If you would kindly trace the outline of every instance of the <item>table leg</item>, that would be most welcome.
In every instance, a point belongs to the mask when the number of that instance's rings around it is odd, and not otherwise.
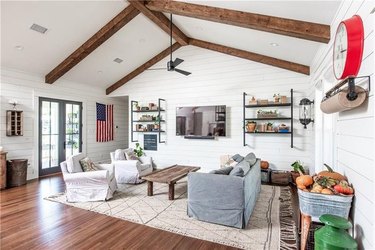
[[[174,190],[175,183],[171,183],[170,185],[169,183],[169,200],[174,200],[174,192],[175,188]]]
[[[153,182],[151,181],[147,181],[148,187],[148,194],[147,192],[148,196],[153,196]]]
[[[301,213],[301,250],[305,250],[306,248],[307,239],[309,234],[309,231],[311,223],[311,216]]]

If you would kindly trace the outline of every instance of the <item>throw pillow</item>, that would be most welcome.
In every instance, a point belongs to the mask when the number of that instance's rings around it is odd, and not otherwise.
[[[218,174],[227,175],[232,171],[233,167],[224,167],[226,168],[222,168],[217,170],[213,170],[208,173],[212,174]]]
[[[244,176],[244,170],[240,167],[235,167],[230,173],[229,175],[233,176],[237,176],[242,177]]]
[[[233,160],[234,160],[239,163],[240,162],[244,159],[244,157],[238,154],[236,154],[231,157]]]
[[[126,160],[124,150],[120,149],[116,149],[115,152],[114,159],[117,161],[122,160]]]
[[[81,153],[79,153],[68,157],[66,161],[67,163],[67,169],[69,173],[73,173],[82,172],[82,168],[79,161],[86,157]]]
[[[134,152],[130,152],[128,150],[125,154],[126,158],[126,160],[136,160],[140,162],[141,162],[139,158],[138,158]]]
[[[94,171],[98,170],[93,162],[87,157],[79,161],[84,172],[90,171]]]
[[[226,164],[225,163],[224,167],[234,167],[239,163],[237,162],[232,158],[230,158]]]
[[[248,153],[250,154],[246,155],[245,160],[249,162],[250,166],[253,166],[256,162],[257,161],[256,157],[254,153]]]

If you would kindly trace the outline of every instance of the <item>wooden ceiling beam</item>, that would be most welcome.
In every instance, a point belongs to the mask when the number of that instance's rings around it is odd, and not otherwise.
[[[239,11],[196,4],[166,0],[153,0],[146,3],[147,8],[154,11],[165,12],[210,21],[237,26],[247,28],[273,33],[324,43],[328,43],[330,39],[330,26],[322,24],[270,16]]]
[[[80,62],[102,44],[106,41],[114,34],[123,27],[140,13],[138,9],[131,5],[129,5],[115,17],[104,26],[90,38],[63,61],[50,72],[45,76],[45,82],[51,84],[53,83]]]
[[[163,30],[169,35],[170,33],[170,21],[163,13],[150,10],[145,6],[144,1],[134,0],[128,0],[128,2],[136,8]],[[189,44],[189,39],[178,27],[173,24],[172,25],[172,37],[180,44],[184,46]]]
[[[128,82],[129,81],[137,76],[155,64],[169,55],[171,51],[170,47],[167,48],[155,56],[145,63],[140,66],[124,77],[106,89],[106,93],[107,95],[111,93]],[[180,48],[182,46],[177,42],[172,45],[172,52],[173,52]]]
[[[196,46],[202,48],[207,49],[218,52],[233,56],[239,57],[245,59],[261,63],[277,67],[296,72],[308,75],[310,74],[310,70],[309,66],[299,64],[279,59],[250,52],[221,45],[208,42],[196,39],[190,38],[190,45]]]

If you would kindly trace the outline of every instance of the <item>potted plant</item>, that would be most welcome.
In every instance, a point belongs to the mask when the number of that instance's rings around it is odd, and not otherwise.
[[[293,183],[296,183],[296,178],[300,176],[300,175],[304,175],[305,174],[305,170],[302,163],[299,160],[295,161],[295,162],[291,164],[293,170],[291,172],[292,177],[293,181]]]
[[[136,142],[136,149],[135,147],[134,152],[138,158],[139,157],[140,157],[144,155],[143,149],[138,142],[137,144]]]
[[[161,120],[159,116],[159,115],[155,117],[154,122],[155,120],[154,124],[154,128],[155,130],[159,130],[160,128],[160,120]]]
[[[274,94],[273,97],[274,97],[274,101],[275,103],[279,103],[280,101],[280,94]]]
[[[254,121],[248,121],[246,124],[247,133],[248,132],[254,132],[256,128],[256,124],[258,124]]]
[[[266,131],[273,131],[273,123],[269,122],[267,124]]]

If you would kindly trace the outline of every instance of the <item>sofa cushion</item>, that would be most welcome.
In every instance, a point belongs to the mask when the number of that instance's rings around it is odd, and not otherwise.
[[[256,162],[257,161],[256,157],[254,153],[249,153],[249,154],[245,156],[245,161],[249,162],[250,166],[253,166]]]
[[[237,176],[242,177],[244,176],[244,170],[238,165],[235,167],[234,167],[232,171],[231,171],[229,175],[233,176]]]
[[[125,154],[124,150],[120,149],[116,149],[115,152],[114,156],[114,160],[118,161],[121,160],[126,160]]]
[[[234,161],[235,161],[239,163],[240,162],[245,159],[244,158],[244,157],[238,154],[236,154],[231,157]]]
[[[233,169],[233,167],[225,167],[217,170],[213,170],[208,173],[212,174],[217,174],[228,175]]]
[[[67,161],[66,159],[67,165],[67,169],[69,173],[72,173],[83,172],[82,169],[81,165],[79,161],[86,157],[81,153],[79,153],[68,157]]]
[[[79,161],[83,171],[85,172],[90,171],[94,171],[98,170],[98,169],[92,161],[87,157]]]

